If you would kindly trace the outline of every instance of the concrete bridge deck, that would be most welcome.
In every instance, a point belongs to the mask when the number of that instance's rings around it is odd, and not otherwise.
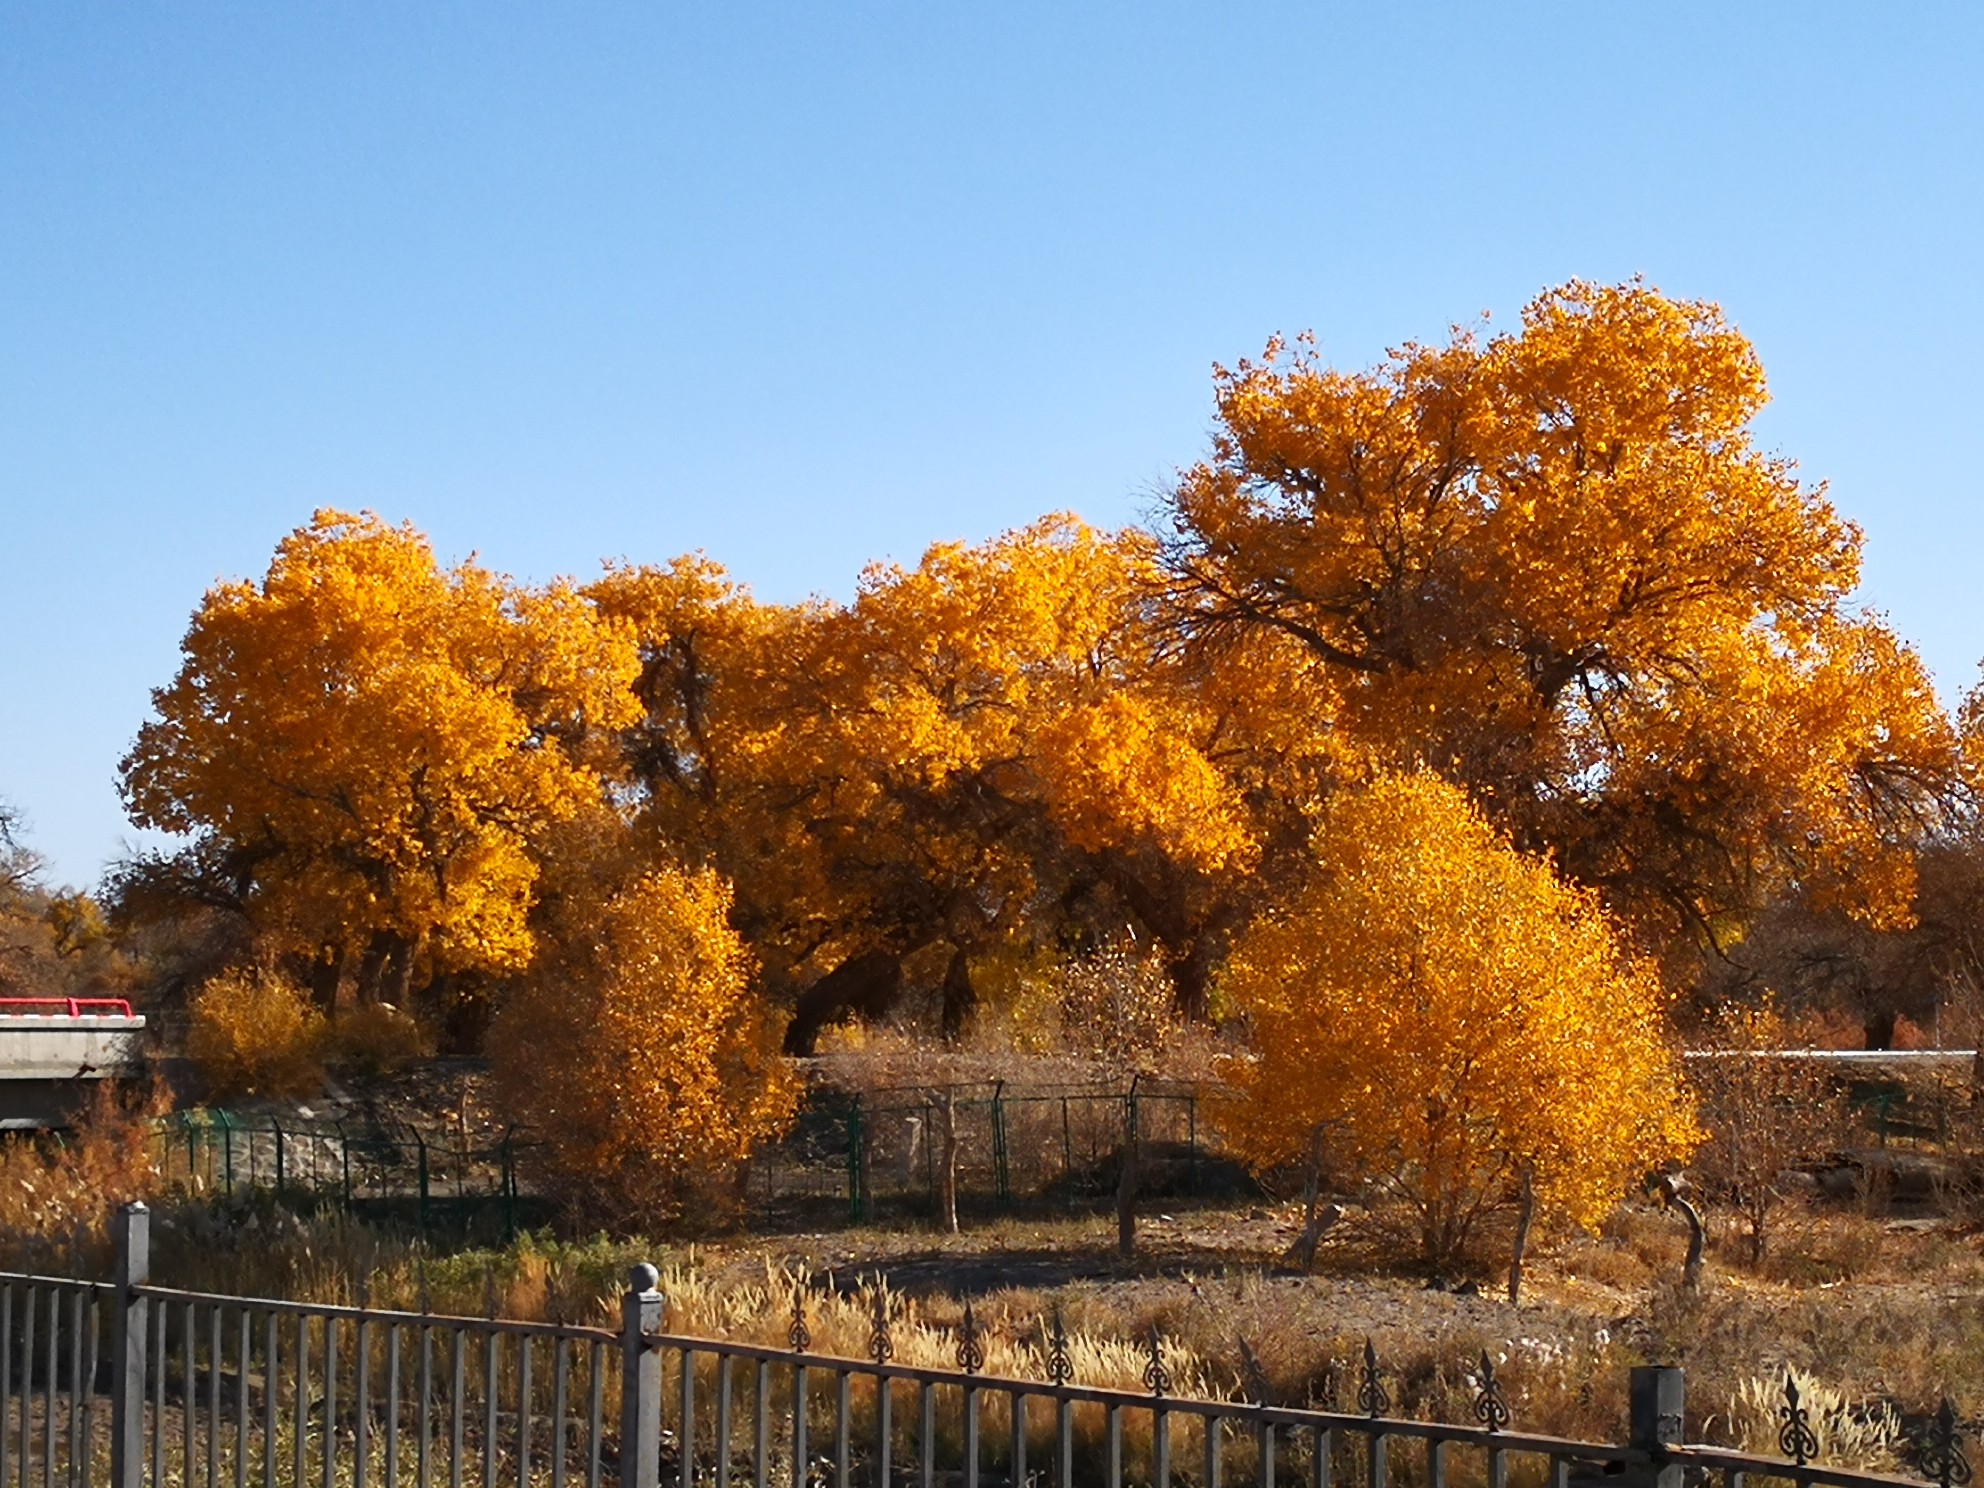
[[[143,1067],[141,1044],[146,1019],[132,1013],[127,1003],[112,999],[0,999],[0,1129],[40,1128],[63,1125],[100,1079],[132,1077]]]

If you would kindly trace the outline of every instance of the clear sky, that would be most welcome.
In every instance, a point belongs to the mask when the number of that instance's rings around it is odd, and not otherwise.
[[[1256,353],[1270,333],[1313,328],[1329,357],[1349,367],[1488,311],[1502,324],[1545,285],[1640,274],[1669,293],[1716,299],[1761,348],[1776,396],[1761,429],[1868,532],[1866,599],[1922,647],[1953,702],[1984,654],[1976,575],[1984,515],[1972,486],[1980,398],[1984,6],[1781,4],[942,4],[240,3],[0,0],[0,786],[63,881],[89,883],[126,840],[114,772],[207,584],[261,571],[276,540],[324,504],[412,519],[439,547],[533,579],[703,548],[770,599],[849,593],[860,564],[1070,508],[1106,525],[1134,519],[1207,438],[1211,364]]]

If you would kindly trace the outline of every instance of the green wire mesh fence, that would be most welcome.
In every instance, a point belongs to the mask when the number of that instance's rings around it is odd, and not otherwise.
[[[893,1215],[930,1215],[939,1211],[947,1154],[953,1154],[960,1212],[1079,1211],[1114,1203],[1127,1136],[1134,1129],[1140,1155],[1139,1191],[1147,1197],[1185,1198],[1229,1196],[1246,1180],[1206,1140],[1203,1092],[1189,1084],[1138,1080],[1126,1086],[1018,1086],[1001,1080],[875,1090],[860,1094],[831,1089],[815,1090],[789,1134],[753,1155],[749,1186],[753,1211],[763,1221],[861,1222]]]
[[[194,1109],[163,1116],[153,1128],[154,1156],[166,1183],[203,1195],[232,1197],[265,1194],[291,1204],[331,1209],[433,1235],[507,1239],[537,1217],[538,1204],[520,1190],[517,1167],[530,1142],[513,1127],[491,1140],[454,1130],[211,1109]]]

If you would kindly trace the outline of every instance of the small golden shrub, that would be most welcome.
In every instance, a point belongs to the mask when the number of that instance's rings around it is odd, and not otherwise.
[[[1313,875],[1277,910],[1251,925],[1223,971],[1225,989],[1250,1016],[1257,1054],[1230,1067],[1244,1098],[1226,1121],[1235,1146],[1260,1168],[1299,1159],[1320,1134],[1415,1214],[1423,1259],[1443,1267],[1463,1257],[1479,1220],[1531,1191],[1540,1220],[1588,1230],[1609,1214],[1636,1175],[1695,1144],[1694,1121],[1664,1034],[1661,990],[1649,969],[1628,957],[1596,898],[1559,880],[1548,860],[1519,854],[1460,789],[1427,772],[1385,777],[1334,799],[1317,827]]]
[[[210,978],[192,997],[188,1050],[206,1078],[212,1097],[305,1095],[321,1087],[325,1021],[302,989],[288,979],[269,971],[233,969]]]
[[[706,1219],[719,1212],[755,1143],[785,1128],[796,1110],[799,1084],[778,1051],[764,1001],[752,985],[753,961],[729,923],[732,889],[716,872],[666,865],[640,875],[615,893],[579,892],[563,898],[546,953],[499,1017],[490,1040],[495,1086],[506,1109],[541,1135],[553,1160],[546,1177],[575,1210],[621,1227],[670,1222],[692,1209]]]

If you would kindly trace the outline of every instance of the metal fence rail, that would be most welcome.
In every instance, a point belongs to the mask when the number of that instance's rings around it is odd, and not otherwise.
[[[102,1364],[109,1356],[102,1346],[105,1323],[115,1299],[115,1289],[105,1284],[29,1275],[0,1276],[0,1428],[0,1485],[17,1484],[21,1488],[99,1481],[87,1464],[106,1465],[108,1439],[96,1389]]]
[[[1780,1460],[1683,1442],[1683,1373],[1660,1366],[1633,1370],[1629,1435],[1618,1445],[1514,1432],[1508,1404],[1485,1357],[1469,1426],[1395,1418],[1385,1372],[1368,1344],[1353,1402],[1276,1403],[1255,1378],[1251,1399],[1201,1399],[1175,1395],[1159,1334],[1148,1336],[1142,1392],[1079,1385],[1058,1319],[1036,1349],[1040,1378],[990,1377],[971,1308],[954,1336],[955,1369],[897,1363],[886,1296],[879,1293],[865,1360],[815,1353],[799,1289],[785,1348],[668,1332],[654,1268],[636,1267],[617,1330],[179,1292],[147,1283],[148,1213],[137,1205],[120,1212],[114,1284],[0,1274],[0,1488],[522,1488],[1025,1488],[1511,1488],[1566,1488],[1603,1479],[1619,1488],[1685,1488],[1713,1477],[1725,1488],[1763,1477],[1800,1487],[1869,1488],[1905,1480],[1822,1464],[1820,1443],[1788,1379]],[[1961,1488],[1971,1475],[1948,1403],[1916,1449],[1920,1469],[1941,1488]]]

